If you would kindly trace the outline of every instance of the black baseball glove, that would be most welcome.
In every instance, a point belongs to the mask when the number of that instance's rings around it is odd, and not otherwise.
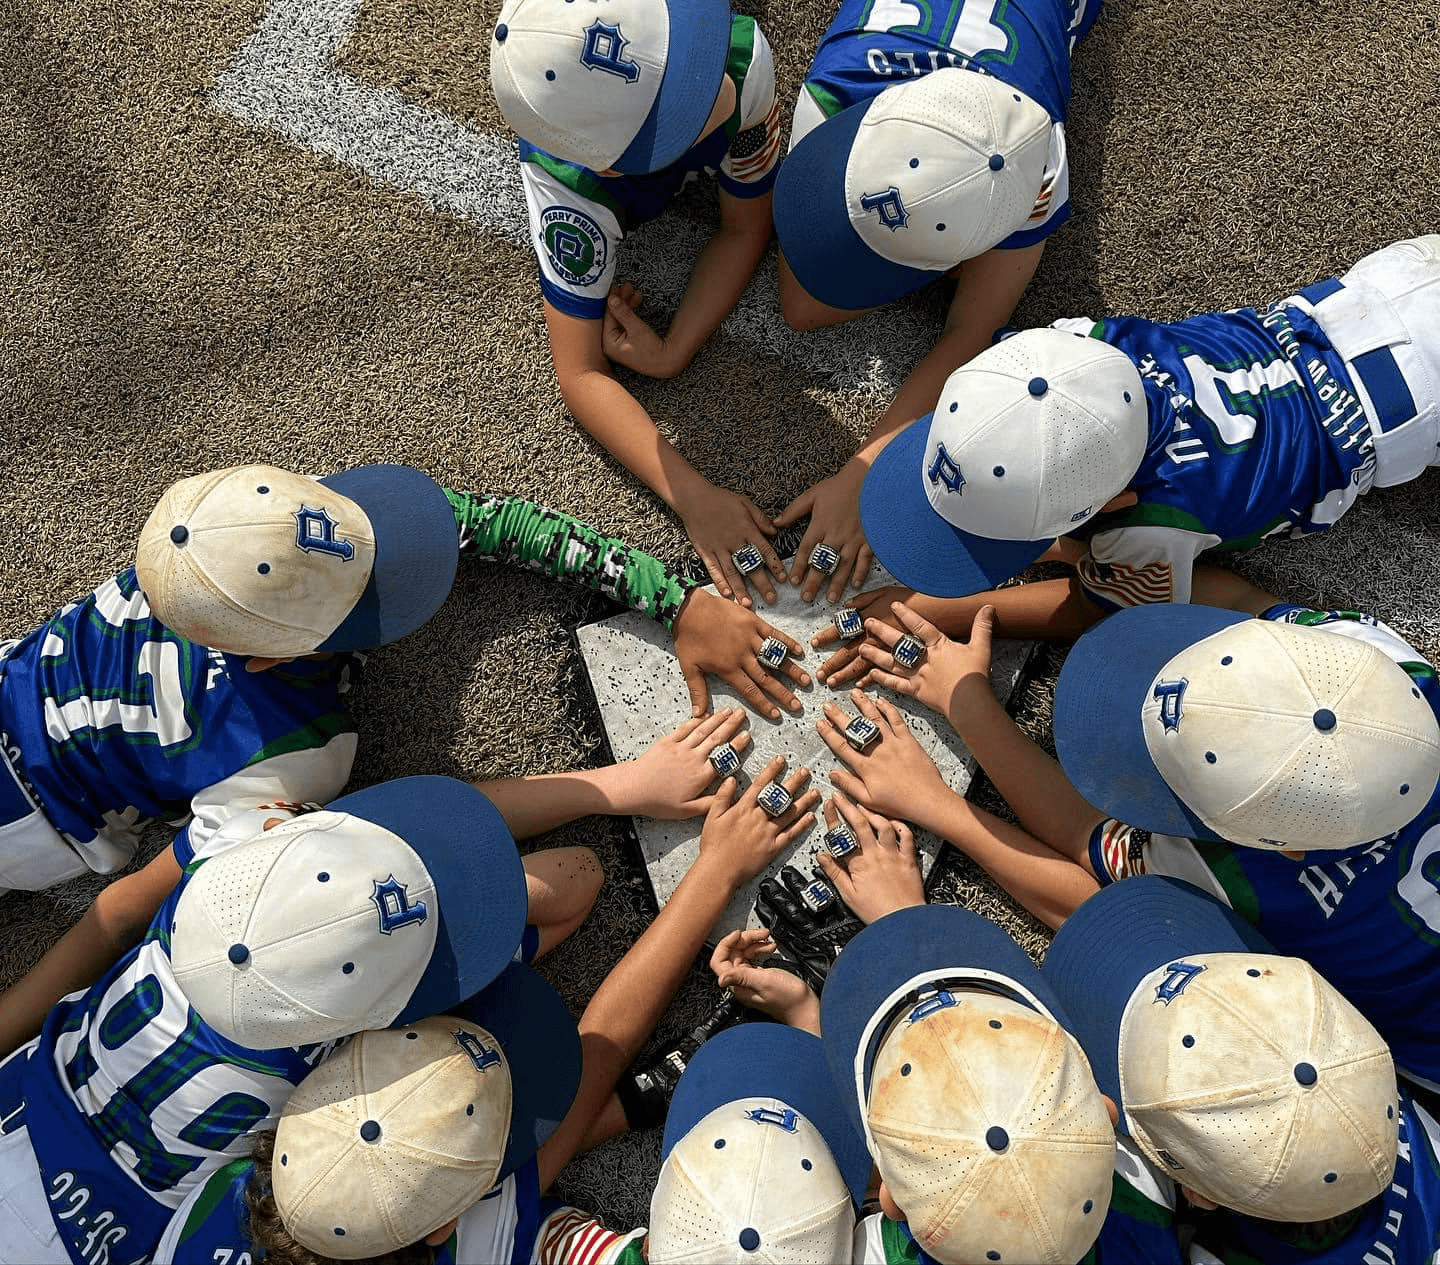
[[[827,881],[817,876],[809,880],[798,870],[787,864],[777,877],[761,881],[755,904],[756,916],[769,930],[778,950],[798,968],[797,972],[818,995],[832,965],[845,945],[864,925],[848,911]]]

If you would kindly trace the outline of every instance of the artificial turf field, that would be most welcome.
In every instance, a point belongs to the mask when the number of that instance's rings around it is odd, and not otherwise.
[[[486,56],[498,0],[162,0],[150,5],[0,0],[0,416],[5,442],[1,637],[21,634],[131,560],[135,535],[166,483],[208,468],[259,460],[316,473],[370,461],[408,461],[452,486],[525,495],[577,515],[678,565],[691,558],[679,523],[566,416],[553,381],[510,141],[487,89]],[[1133,312],[1160,319],[1268,301],[1346,266],[1387,241],[1440,229],[1440,38],[1433,0],[1273,0],[1259,16],[1252,0],[1110,0],[1077,56],[1069,136],[1074,217],[1053,239],[1014,324]],[[374,654],[355,709],[362,737],[354,785],[422,771],[478,778],[565,768],[605,757],[570,628],[611,611],[603,600],[491,565],[465,564],[450,603],[421,633]],[[939,327],[939,299],[927,295],[837,331],[794,335],[778,317],[771,255],[733,316],[678,381],[625,380],[701,471],[773,512],[839,466]],[[1368,610],[1390,622],[1434,660],[1440,650],[1440,473],[1367,497],[1323,538],[1267,545],[1238,564],[1257,582],[1293,600]],[[610,878],[589,922],[545,967],[576,1010],[650,916],[642,871],[617,825],[590,819],[540,842],[587,842],[601,854]],[[664,323],[714,216],[713,192],[699,187],[626,246],[619,272],[649,294],[648,314]],[[614,1143],[567,1170],[561,1192],[621,1227],[643,1223],[658,1156],[658,1135]],[[0,899],[0,976],[14,980],[87,904],[93,884]],[[832,6],[816,0],[742,3],[773,43],[786,111]],[[1039,949],[1044,939],[974,869],[951,854],[937,891],[999,917]],[[674,1033],[709,1009],[708,982],[697,972],[661,1029]],[[1027,724],[1042,735],[1055,652],[1023,703]]]

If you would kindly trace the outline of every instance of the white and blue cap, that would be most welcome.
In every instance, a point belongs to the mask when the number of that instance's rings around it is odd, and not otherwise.
[[[270,658],[371,648],[399,639],[424,624],[449,595],[458,563],[458,528],[445,492],[418,468],[394,464],[367,465],[318,479],[259,464],[222,469],[182,480],[167,489],[142,530],[137,550],[137,576],[152,610],[161,623],[193,642],[230,653]]]
[[[896,85],[823,121],[796,144],[781,167],[775,191],[774,214],[780,249],[799,283],[814,298],[833,307],[855,310],[882,304],[918,290],[964,260],[980,255],[1024,227],[1041,195],[1051,146],[1052,122],[1046,110],[1026,94],[990,76],[951,66]]]
[[[731,16],[727,0],[509,0],[502,9],[491,41],[491,82],[501,113],[517,135],[548,153],[596,171],[610,169],[632,175],[657,171],[675,162],[699,140],[720,92],[729,50]]]
[[[1205,607],[1164,604],[1124,609],[1088,631],[1073,648],[1058,680],[1054,712],[1056,751],[1066,774],[1089,803],[1133,826],[1159,833],[1273,849],[1342,849],[1378,839],[1407,825],[1424,809],[1440,780],[1440,725],[1424,696],[1403,668],[1371,642],[1332,631]]]
[[[649,1259],[655,1265],[770,1262],[814,1265],[850,1259],[854,1228],[872,1165],[864,1141],[831,1086],[819,1038],[778,1024],[756,1023],[725,1030],[702,1046],[681,1076],[666,1120],[660,1173],[651,1204]]]
[[[1306,1222],[1337,1216],[1378,1196],[1390,1183],[1397,1157],[1398,1115],[1396,1075],[1388,1047],[1367,1020],[1305,961],[1280,956],[1232,911],[1188,883],[1144,875],[1101,889],[1064,922],[1047,953],[1041,972],[1063,1001],[1102,1087],[1120,1107],[1120,1126],[1163,1172],[1225,1208],[1271,1221]]]
[[[323,1042],[361,1031],[407,1022],[450,1009],[497,978],[521,942],[528,905],[524,872],[512,837],[497,808],[475,788],[449,777],[419,776],[394,780],[344,796],[321,811],[296,817],[204,861],[186,881],[171,926],[171,959],[175,980],[207,1026],[248,1049],[274,1049]]]
[[[288,1099],[277,1129],[271,1182],[280,1216],[295,1241],[326,1258],[366,1259],[413,1245],[470,1207],[534,1155],[570,1109],[581,1078],[581,1046],[575,1024],[560,996],[527,966],[512,962],[495,982],[453,1014],[425,1019],[394,1029],[362,1033],[311,1072]]]
[[[1084,524],[1127,485],[1143,459],[1148,437],[1148,411],[1138,369],[1121,350],[1077,332],[1050,328],[1025,331],[991,347],[949,375],[935,409],[895,435],[875,458],[862,489],[861,512],[866,538],[881,563],[908,586],[935,596],[963,596],[998,586],[1038,559],[1055,539]]]
[[[841,1097],[925,1257],[949,1265],[997,1262],[1073,1265],[1095,1241],[1110,1205],[1115,1139],[1105,1102],[1055,995],[1023,950],[1001,928],[969,910],[944,905],[907,908],[881,918],[853,938],[830,972],[821,1001],[825,1054]]]

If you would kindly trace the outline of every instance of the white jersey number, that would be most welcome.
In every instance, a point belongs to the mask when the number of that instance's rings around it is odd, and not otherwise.
[[[897,30],[913,32],[970,59],[989,51],[1007,52],[1010,44],[1010,32],[993,21],[996,12],[1007,0],[952,0],[950,4],[928,2],[924,0],[874,0],[861,30],[882,33]]]
[[[1265,395],[1289,389],[1300,389],[1300,377],[1289,361],[1282,358],[1267,363],[1228,369],[1215,366],[1194,353],[1182,358],[1192,381],[1194,405],[1213,425],[1222,444],[1229,451],[1241,450],[1254,438]]]
[[[1416,844],[1408,867],[1397,884],[1397,892],[1420,922],[1432,932],[1440,935],[1440,825],[1428,830]]]

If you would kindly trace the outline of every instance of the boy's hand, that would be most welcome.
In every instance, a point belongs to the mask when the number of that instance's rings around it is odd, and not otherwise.
[[[656,742],[634,760],[616,768],[623,780],[622,811],[654,818],[677,820],[701,814],[710,810],[714,795],[705,793],[717,775],[707,759],[714,748],[727,740],[738,753],[750,744],[750,735],[742,730],[746,715],[742,709],[730,708],[711,716],[692,718]]]
[[[812,602],[825,582],[825,576],[809,567],[809,560],[816,545],[824,542],[839,552],[840,562],[829,581],[828,597],[831,602],[840,601],[848,580],[858,589],[868,576],[873,556],[864,536],[859,511],[860,491],[869,465],[853,458],[837,474],[815,485],[793,500],[775,519],[776,527],[788,526],[808,513],[811,521],[793,560],[790,580],[797,585],[803,581],[802,598]]]
[[[909,729],[903,714],[886,700],[873,700],[858,689],[851,691],[851,699],[858,711],[878,725],[882,735],[863,752],[854,750],[842,735],[850,717],[835,704],[825,704],[825,717],[816,723],[817,732],[845,767],[831,774],[831,782],[852,800],[885,817],[924,820],[928,806],[952,794],[936,766]]]
[[[603,322],[602,349],[608,359],[649,377],[665,379],[677,376],[685,367],[672,352],[665,338],[659,336],[637,312],[644,296],[628,283],[619,283],[611,289]]]
[[[859,847],[840,860],[823,851],[817,858],[821,869],[854,914],[867,924],[895,910],[926,903],[913,835],[907,824],[868,812],[838,792],[825,805],[825,819],[831,827],[843,816],[858,840]]]
[[[860,648],[860,656],[872,665],[863,683],[873,683],[916,698],[936,712],[951,718],[962,685],[989,687],[994,606],[984,606],[975,616],[968,642],[955,642],[903,602],[894,602],[891,609],[905,630],[923,642],[927,650],[918,665],[909,671],[896,665],[890,651],[903,633],[875,619],[866,620],[866,628],[878,644],[865,643]]]
[[[804,655],[801,645],[747,609],[697,588],[691,592],[673,623],[676,654],[685,677],[695,716],[702,716],[710,705],[706,673],[711,671],[733,687],[747,706],[766,718],[777,721],[782,713],[776,703],[795,713],[801,710],[801,702],[788,687],[784,678],[801,687],[810,685],[810,676],[791,658],[781,670],[783,677],[761,665],[756,655],[765,637],[775,637],[788,645],[793,656]]]
[[[819,999],[806,983],[791,972],[778,968],[760,967],[757,963],[776,952],[777,947],[766,928],[735,930],[719,942],[710,959],[710,965],[720,987],[730,989],[738,1000],[780,1022],[819,1034]]]
[[[765,565],[748,576],[769,604],[775,602],[776,594],[771,577],[783,583],[785,576],[784,566],[766,538],[776,530],[771,521],[747,497],[704,483],[698,488],[688,491],[677,508],[689,538],[703,562],[720,595],[748,607],[753,605],[744,578],[734,564],[732,553],[747,544],[754,544],[764,559]]]
[[[812,647],[820,649],[839,643],[839,648],[817,668],[816,676],[821,683],[835,688],[864,676],[872,666],[860,657],[859,651],[865,640],[859,639],[849,643],[840,643],[839,635],[832,623],[811,638]],[[859,594],[848,603],[868,622],[872,619],[901,629],[898,616],[892,612],[892,603],[913,601],[916,595],[914,590],[897,586],[887,586]],[[879,642],[867,632],[866,637]]]
[[[700,855],[696,862],[717,866],[719,880],[726,883],[732,892],[764,870],[775,858],[815,823],[814,809],[821,799],[817,789],[803,790],[811,774],[803,766],[782,782],[795,802],[779,818],[772,818],[758,803],[759,790],[772,781],[778,780],[785,769],[785,757],[775,757],[766,765],[743,795],[736,798],[736,781],[728,777],[714,795],[700,839]]]

